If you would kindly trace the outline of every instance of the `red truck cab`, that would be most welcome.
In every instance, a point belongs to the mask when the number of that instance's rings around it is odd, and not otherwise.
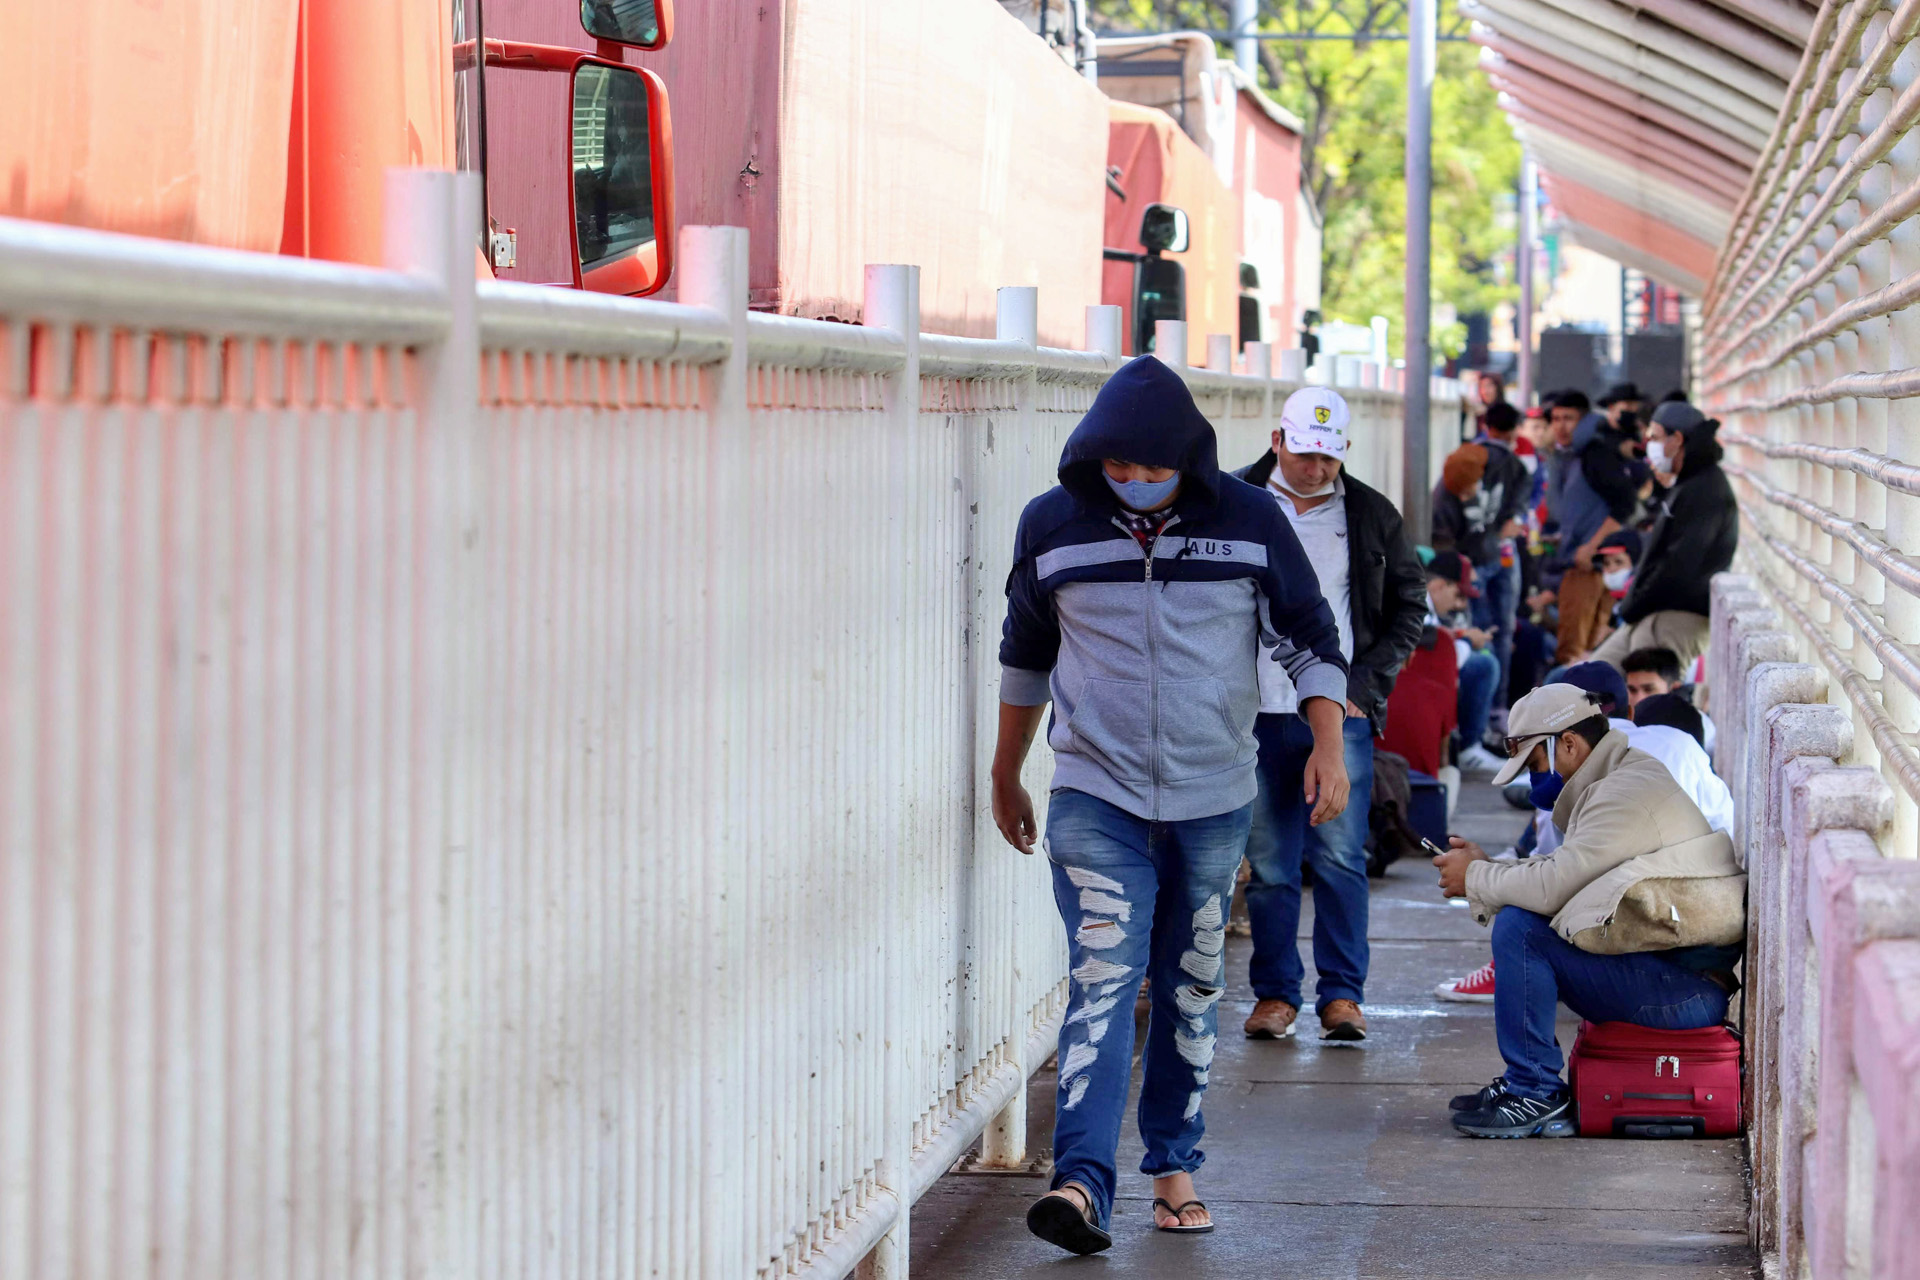
[[[455,0],[456,150],[463,166],[483,173],[487,221],[484,245],[497,277],[631,295],[652,294],[665,286],[672,269],[673,190],[672,133],[667,91],[658,74],[625,61],[631,52],[659,51],[672,38],[672,0],[487,0],[469,31],[463,25],[468,6]]]

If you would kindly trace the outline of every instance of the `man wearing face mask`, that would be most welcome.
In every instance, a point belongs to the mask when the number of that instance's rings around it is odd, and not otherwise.
[[[1711,578],[1730,567],[1738,544],[1738,508],[1731,486],[1718,464],[1723,452],[1715,437],[1719,424],[1689,404],[1669,401],[1656,408],[1647,433],[1647,460],[1667,488],[1658,501],[1657,513],[1632,584],[1618,611],[1623,624],[1593,653],[1595,658],[1619,666],[1631,651],[1649,646],[1673,650],[1684,664],[1701,655],[1707,646]]]
[[[1340,632],[1300,542],[1270,496],[1218,469],[1215,434],[1177,373],[1152,356],[1133,359],[1109,380],[1063,448],[1056,487],[1030,502],[1018,522],[1003,633],[998,743],[991,771],[994,821],[1008,842],[1030,854],[1037,834],[1035,810],[1019,774],[1048,702],[1055,706],[1047,737],[1056,758],[1044,841],[1069,950],[1069,999],[1060,1041],[1052,1191],[1029,1208],[1031,1232],[1080,1255],[1105,1249],[1117,1182],[1117,1145],[1130,1082],[1136,992],[1150,976],[1151,998],[1138,1117],[1157,1230],[1188,1235],[1213,1229],[1190,1176],[1201,1166],[1202,1107],[1225,982],[1224,936],[1235,873],[1246,847],[1254,797],[1260,662],[1278,663],[1294,686],[1313,743],[1299,785],[1313,825],[1337,819],[1348,803],[1343,724],[1350,694]]]
[[[1443,896],[1466,896],[1477,920],[1492,925],[1493,955],[1500,978],[1494,996],[1496,1032],[1506,1071],[1481,1091],[1453,1099],[1454,1127],[1474,1137],[1570,1136],[1571,1105],[1554,1028],[1557,1002],[1592,1021],[1623,1021],[1666,1031],[1716,1026],[1725,1016],[1745,931],[1745,883],[1727,833],[1715,830],[1661,762],[1630,745],[1587,690],[1556,683],[1530,693],[1511,708],[1508,765],[1495,780],[1502,785],[1526,769],[1535,804],[1549,804],[1564,841],[1551,855],[1512,862],[1489,861],[1480,847],[1455,836],[1450,851],[1434,859]]]
[[[1638,533],[1630,529],[1622,529],[1607,535],[1599,544],[1596,559],[1603,583],[1610,597],[1617,602],[1622,601],[1627,593],[1641,552],[1642,541]]]
[[[1314,869],[1316,1004],[1323,1041],[1360,1041],[1368,1034],[1362,1005],[1368,962],[1367,804],[1354,802],[1340,819],[1310,826],[1301,783],[1316,740],[1300,713],[1297,692],[1278,663],[1261,662],[1258,794],[1248,846],[1252,875],[1246,895],[1254,946],[1249,975],[1257,1002],[1244,1030],[1254,1039],[1290,1038],[1301,1004],[1304,973],[1298,946],[1303,861]],[[1398,511],[1383,495],[1342,472],[1350,413],[1344,398],[1328,388],[1307,387],[1288,397],[1270,451],[1239,476],[1267,488],[1311,560],[1340,632],[1342,652],[1350,661],[1345,742],[1347,774],[1356,796],[1371,794],[1374,739],[1381,731],[1393,681],[1422,635],[1427,608],[1425,578]]]

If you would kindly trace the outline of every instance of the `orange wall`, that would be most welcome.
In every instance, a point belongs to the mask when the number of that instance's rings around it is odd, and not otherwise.
[[[303,0],[299,17],[298,72],[291,127],[280,130],[288,168],[281,249],[291,254],[373,265],[381,260],[381,221],[385,169],[392,167],[453,167],[451,9],[446,0]]]
[[[17,52],[0,87],[0,214],[223,246],[271,251],[280,244],[298,0],[49,0],[5,7]]]
[[[1173,204],[1187,211],[1191,230],[1189,251],[1166,256],[1185,265],[1190,364],[1205,365],[1208,334],[1237,334],[1240,212],[1234,197],[1220,179],[1211,161],[1168,115],[1158,109],[1110,101],[1108,163],[1121,171],[1118,182],[1128,197],[1123,201],[1109,191],[1105,203],[1105,247],[1140,252],[1138,233],[1142,211],[1153,202]],[[1132,263],[1107,261],[1102,272],[1102,302],[1123,307],[1123,340],[1127,353],[1132,355]]]

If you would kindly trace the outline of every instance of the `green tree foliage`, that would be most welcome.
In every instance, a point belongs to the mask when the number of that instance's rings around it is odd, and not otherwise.
[[[1406,43],[1370,37],[1406,32],[1404,0],[1261,0],[1259,26],[1263,32],[1355,38],[1260,42],[1261,86],[1303,120],[1303,180],[1323,215],[1323,311],[1327,317],[1364,324],[1374,314],[1387,315],[1397,336],[1404,312]],[[1433,119],[1433,233],[1432,300],[1461,314],[1488,310],[1515,295],[1510,276],[1496,265],[1511,260],[1513,192],[1518,176],[1519,150],[1487,79],[1476,70],[1477,45],[1441,42],[1437,56]],[[1092,0],[1096,26],[1105,31],[1226,30],[1230,18],[1227,0]],[[1464,341],[1464,327],[1457,324],[1434,330],[1435,351],[1455,355]],[[1458,15],[1442,14],[1443,35],[1464,29]]]

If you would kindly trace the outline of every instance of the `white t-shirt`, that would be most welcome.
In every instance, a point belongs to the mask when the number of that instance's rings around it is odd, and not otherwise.
[[[1729,788],[1713,771],[1709,758],[1697,740],[1688,732],[1666,725],[1637,726],[1626,720],[1611,717],[1610,725],[1626,734],[1629,745],[1660,760],[1677,783],[1694,801],[1714,831],[1730,831],[1733,818],[1733,806]]]
[[[1639,726],[1621,718],[1609,718],[1610,726],[1626,735],[1630,746],[1658,758],[1682,789],[1692,798],[1713,830],[1730,831],[1734,812],[1728,786],[1713,773],[1709,759],[1698,741],[1684,731],[1668,726]],[[1544,856],[1558,848],[1564,838],[1551,821],[1550,812],[1535,811],[1535,824],[1538,840],[1535,856]]]
[[[1351,662],[1353,646],[1350,606],[1350,562],[1343,479],[1336,479],[1333,497],[1302,513],[1290,498],[1269,484],[1268,490],[1288,520],[1317,576],[1319,587],[1332,612],[1338,629],[1341,654]],[[1261,652],[1258,669],[1262,713],[1285,714],[1298,711],[1298,695],[1280,663],[1272,660],[1272,649]]]

